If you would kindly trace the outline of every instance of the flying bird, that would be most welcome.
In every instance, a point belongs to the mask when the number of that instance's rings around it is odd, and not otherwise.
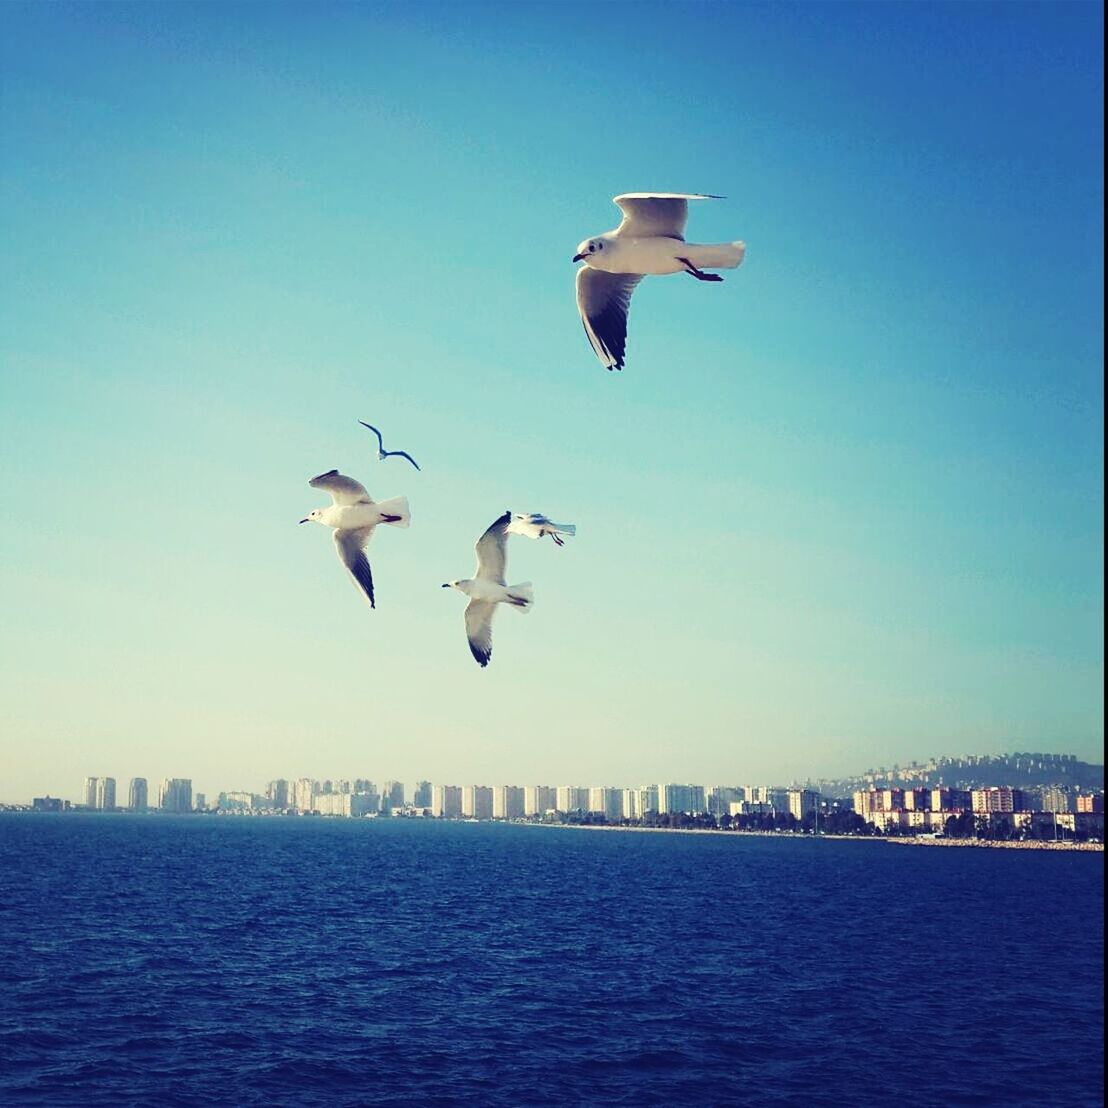
[[[399,497],[376,504],[361,483],[332,469],[309,480],[310,487],[327,491],[333,500],[331,506],[311,511],[300,523],[315,522],[333,528],[333,539],[339,559],[349,572],[355,584],[365,595],[371,606],[375,607],[374,588],[370,566],[365,554],[365,548],[378,524],[383,523],[405,528],[411,523],[407,498]]]
[[[741,241],[712,245],[686,244],[683,236],[687,221],[689,200],[723,199],[713,195],[660,193],[627,193],[613,198],[624,214],[618,228],[579,243],[573,261],[586,263],[577,272],[576,285],[577,303],[587,337],[601,363],[608,369],[623,369],[629,306],[632,293],[644,275],[662,275],[684,272],[703,282],[721,282],[723,278],[704,269],[735,268],[744,260],[745,244]]]
[[[498,604],[506,603],[522,612],[528,612],[533,604],[533,591],[530,581],[508,587],[505,582],[506,550],[509,524],[512,520],[512,513],[507,511],[493,522],[476,543],[477,565],[474,578],[451,581],[442,585],[443,588],[454,588],[470,597],[470,601],[465,610],[465,627],[471,653],[481,667],[487,666],[492,653],[491,634],[491,623]]]
[[[515,514],[507,528],[507,533],[521,535],[534,539],[540,539],[549,535],[558,546],[564,546],[564,541],[560,535],[574,536],[576,532],[576,525],[558,524],[541,514],[533,513],[531,514]]]
[[[410,462],[418,471],[420,468],[413,458],[407,452],[398,450],[394,451],[386,451],[383,447],[383,441],[381,433],[377,428],[369,424],[359,420],[359,423],[370,430],[376,435],[378,442],[378,460],[383,461],[390,456],[401,456]]]

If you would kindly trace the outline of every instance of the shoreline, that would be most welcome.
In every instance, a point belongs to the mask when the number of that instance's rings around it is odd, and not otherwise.
[[[818,835],[783,832],[748,831],[725,831],[707,828],[676,828],[627,826],[603,824],[538,823],[522,823],[519,825],[575,830],[614,832],[650,833],[801,839],[880,843],[919,846],[985,848],[1061,851],[1104,852],[1104,843],[1066,841],[958,839],[910,836],[848,835],[831,833]]]

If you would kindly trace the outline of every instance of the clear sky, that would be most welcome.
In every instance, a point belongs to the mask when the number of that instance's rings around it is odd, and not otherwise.
[[[7,4],[0,7],[0,344],[3,476],[0,801],[78,794],[85,775],[188,776],[208,794],[299,776],[500,783],[782,782],[948,752],[1056,750],[1099,761],[1103,735],[1102,10],[1101,5],[380,4]],[[608,374],[591,353],[574,308],[574,247],[619,222],[612,195],[648,189],[724,193],[691,211],[690,241],[746,240],[747,261],[717,286],[678,276],[646,279],[634,297],[625,372]],[[567,547],[512,540],[508,579],[535,582],[535,611],[497,615],[490,668],[474,664],[462,633],[463,598],[439,584],[471,573],[476,537],[507,507],[578,524]],[[296,522],[326,500],[306,479],[334,466],[361,479],[375,497],[409,496],[412,529],[381,528],[370,547],[379,607],[371,612],[343,574],[325,529]],[[358,418],[375,423],[424,466],[378,462]]]

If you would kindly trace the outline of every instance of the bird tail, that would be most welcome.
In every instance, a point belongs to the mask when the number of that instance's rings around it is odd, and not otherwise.
[[[568,524],[552,524],[552,527],[559,533],[571,536],[575,536],[576,532],[576,525]]]
[[[534,604],[533,588],[530,581],[507,587],[507,602],[522,612],[528,612]]]
[[[689,248],[689,260],[699,268],[704,269],[737,268],[742,262],[745,255],[745,243],[740,241],[730,243],[709,245],[699,245]]]
[[[377,503],[376,507],[382,516],[397,517],[383,520],[391,525],[406,528],[410,526],[410,511],[407,497],[398,497],[386,501]]]

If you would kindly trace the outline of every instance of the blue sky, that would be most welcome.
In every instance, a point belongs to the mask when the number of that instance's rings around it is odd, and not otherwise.
[[[1091,5],[6,5],[0,11],[0,282],[5,527],[0,535],[4,725],[0,801],[77,792],[84,775],[191,776],[208,793],[299,775],[488,782],[784,781],[948,752],[1041,748],[1098,759],[1103,737],[1102,7]],[[690,214],[690,240],[748,242],[746,262],[714,287],[676,276],[646,280],[634,297],[626,371],[609,375],[592,356],[575,313],[571,257],[578,242],[619,222],[612,195],[644,188],[722,193]],[[535,581],[535,611],[497,616],[493,664],[479,671],[464,644],[461,598],[438,584],[470,573],[474,539],[505,507],[577,522],[578,538],[564,548],[513,541],[508,577]],[[370,545],[379,609],[360,603],[322,530],[295,522],[325,500],[305,481],[333,466],[360,478],[375,497],[409,496],[412,530],[382,529]],[[424,466],[377,462],[357,418],[374,422]]]

